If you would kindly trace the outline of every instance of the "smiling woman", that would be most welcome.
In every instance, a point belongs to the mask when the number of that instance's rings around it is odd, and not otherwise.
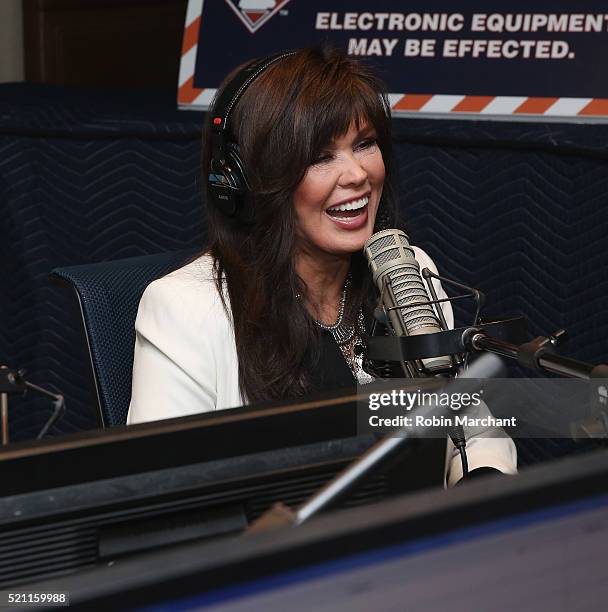
[[[372,309],[373,286],[361,249],[373,232],[391,226],[394,208],[391,185],[390,109],[381,82],[360,63],[332,49],[313,48],[256,60],[235,70],[220,87],[204,134],[204,176],[208,178],[209,247],[205,254],[187,266],[153,284],[145,291],[139,311],[130,422],[173,416],[268,400],[300,397],[313,391],[344,387],[369,379],[354,348],[364,335],[365,321]],[[159,386],[150,392],[150,373],[170,355],[174,380],[154,376]],[[175,296],[180,294],[178,320],[167,320]],[[173,395],[160,405],[168,387]],[[175,392],[176,388],[187,388],[189,393]]]
[[[374,380],[363,368],[362,351],[375,304],[373,284],[361,248],[374,232],[395,226],[390,109],[383,85],[363,64],[333,49],[312,48],[254,60],[231,73],[219,89],[205,129],[203,172],[207,185],[210,246],[199,258],[149,286],[141,299],[137,320],[130,423],[233,407],[248,403],[301,397],[312,392],[351,387]],[[477,446],[485,451],[480,465],[494,465],[507,472],[515,470],[513,442],[497,439]],[[437,270],[425,252],[415,249],[420,266]],[[443,311],[450,326],[454,319],[448,302]],[[476,467],[476,459],[469,454],[469,463]],[[439,298],[446,296],[437,282]]]
[[[362,249],[364,243],[372,233],[385,179],[385,168],[382,154],[377,144],[374,128],[364,125],[359,129],[354,124],[346,134],[335,139],[328,148],[307,170],[302,180],[294,192],[293,203],[296,219],[297,244],[300,250],[304,242],[319,252],[318,257],[324,253],[349,255]]]
[[[385,179],[385,167],[382,155],[377,143],[375,129],[370,125],[353,123],[347,133],[334,139],[308,169],[293,195],[293,206],[296,224],[295,257],[295,267],[300,278],[309,279],[308,288],[318,285],[318,290],[309,297],[308,308],[317,319],[332,324],[336,320],[335,299],[327,303],[328,289],[335,277],[344,279],[351,263],[351,255],[361,251],[366,240],[372,235]],[[343,280],[334,289],[341,291]],[[326,304],[327,315],[320,310]]]

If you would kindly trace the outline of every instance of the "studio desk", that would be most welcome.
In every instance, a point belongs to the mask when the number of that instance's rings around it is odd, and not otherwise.
[[[25,584],[120,560],[137,553],[179,543],[238,533],[279,500],[295,508],[377,440],[372,434],[356,435],[356,396],[336,392],[305,403],[277,404],[239,408],[177,419],[69,435],[43,442],[15,444],[0,452],[0,550],[0,588]],[[412,441],[406,451],[357,488],[340,504],[353,506],[373,502],[395,494],[443,485],[446,439]]]

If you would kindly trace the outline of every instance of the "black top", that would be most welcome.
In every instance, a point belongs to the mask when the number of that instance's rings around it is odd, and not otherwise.
[[[321,331],[320,352],[319,361],[315,366],[311,368],[311,379],[313,386],[316,391],[327,391],[351,387],[355,387],[357,382],[339,347],[330,331],[323,329]]]

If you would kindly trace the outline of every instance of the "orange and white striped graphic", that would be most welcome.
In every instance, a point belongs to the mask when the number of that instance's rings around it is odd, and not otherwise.
[[[608,118],[608,99],[589,98],[545,97],[506,96],[435,95],[407,94],[391,94],[389,98],[393,114],[418,114],[422,115],[447,114],[455,117],[471,115],[513,117],[531,116],[541,118]]]
[[[202,11],[203,0],[189,0],[186,15],[178,83],[178,105],[182,108],[188,108],[194,110],[200,110],[208,107],[216,90],[196,88],[194,84],[194,78]]]
[[[539,119],[608,119],[608,99],[593,98],[543,97],[508,96],[486,96],[396,93],[388,96],[394,116],[422,116],[441,115],[455,117],[473,117],[477,118],[508,117],[515,118],[532,117]],[[189,0],[186,17],[179,74],[178,103],[181,109],[207,110],[217,89],[211,88],[198,88],[194,86],[194,78],[203,4],[204,0]]]

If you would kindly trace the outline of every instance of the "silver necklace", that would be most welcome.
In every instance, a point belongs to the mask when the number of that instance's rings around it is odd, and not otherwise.
[[[345,281],[340,301],[337,319],[334,323],[329,325],[315,319],[316,325],[323,329],[332,332],[335,338],[334,332],[342,336],[347,329],[352,326],[344,326],[343,322],[347,293],[350,283],[350,274],[348,274]]]
[[[349,273],[346,279],[339,306],[339,310],[336,322],[330,325],[325,324],[315,319],[315,324],[321,328],[330,332],[341,351],[349,367],[359,384],[366,384],[374,380],[362,367],[363,359],[362,354],[355,354],[355,344],[362,344],[362,335],[364,328],[363,308],[360,308],[355,324],[345,325],[343,321],[346,301],[351,278]]]

